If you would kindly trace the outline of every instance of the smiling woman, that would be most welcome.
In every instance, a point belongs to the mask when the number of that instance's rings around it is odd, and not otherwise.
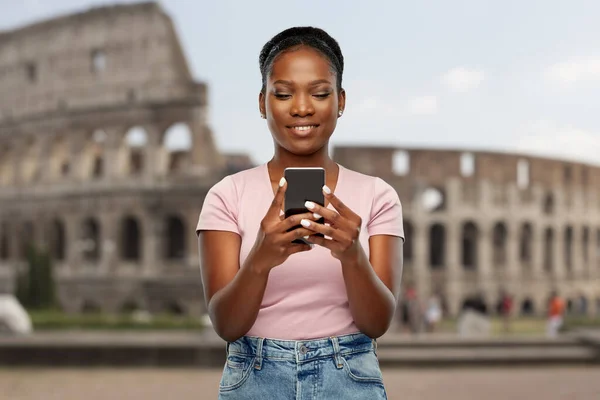
[[[381,179],[351,171],[329,158],[329,141],[345,108],[346,93],[342,86],[344,60],[338,43],[320,28],[298,27],[286,30],[272,38],[263,48],[259,57],[262,85],[258,100],[260,114],[266,121],[274,142],[274,156],[268,163],[227,177],[213,187],[206,196],[197,227],[204,291],[210,317],[216,332],[227,341],[227,358],[219,388],[221,399],[302,398],[309,392],[312,399],[385,399],[386,393],[376,351],[376,339],[386,332],[393,318],[402,267],[403,226],[401,205],[396,191]],[[287,187],[283,171],[289,167],[316,167],[325,169],[324,206],[307,201],[305,213],[285,217],[282,208]],[[296,244],[294,240],[303,236],[310,244]]]

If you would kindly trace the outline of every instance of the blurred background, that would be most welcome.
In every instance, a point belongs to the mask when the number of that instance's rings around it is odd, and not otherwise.
[[[273,151],[272,138],[258,111],[259,50],[273,35],[291,26],[308,25],[324,28],[339,42],[345,57],[344,85],[348,103],[331,143],[331,156],[345,167],[382,178],[396,188],[403,205],[406,238],[401,296],[392,328],[379,341],[378,353],[390,399],[532,399],[600,399],[600,164],[597,152],[600,148],[600,55],[597,44],[600,3],[591,1],[407,2],[306,1],[302,3],[164,0],[155,2],[72,0],[0,2],[0,376],[0,399],[109,399],[216,398],[225,355],[225,343],[215,334],[206,315],[194,228],[206,193],[221,177],[269,161]]]

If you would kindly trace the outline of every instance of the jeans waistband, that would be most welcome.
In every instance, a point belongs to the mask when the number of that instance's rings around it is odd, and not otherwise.
[[[262,359],[281,360],[286,360],[295,361],[299,363],[325,357],[334,356],[337,360],[339,355],[375,350],[377,347],[376,339],[371,338],[362,333],[355,333],[338,336],[333,336],[325,338],[304,340],[287,340],[273,339],[249,336],[244,336],[233,342],[228,342],[226,347],[227,355],[249,356],[256,357],[260,366]]]

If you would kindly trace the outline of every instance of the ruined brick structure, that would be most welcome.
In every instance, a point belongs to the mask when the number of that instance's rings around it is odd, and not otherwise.
[[[31,243],[48,248],[53,256],[61,304],[67,311],[102,309],[110,311],[135,308],[199,314],[204,307],[194,229],[205,193],[228,169],[226,157],[217,151],[207,121],[207,85],[193,81],[171,20],[155,3],[95,8],[82,13],[49,20],[0,34],[0,291],[14,291],[13,270],[24,266],[26,246]]]
[[[403,205],[406,232],[404,286],[414,286],[422,300],[435,292],[444,299],[448,312],[456,314],[466,298],[481,292],[492,310],[495,306],[501,290],[505,290],[515,298],[515,314],[545,314],[547,297],[554,289],[569,300],[574,312],[581,297],[587,300],[589,314],[600,311],[600,167],[524,155],[460,150],[344,147],[335,149],[335,160],[351,169],[382,177],[397,189]]]

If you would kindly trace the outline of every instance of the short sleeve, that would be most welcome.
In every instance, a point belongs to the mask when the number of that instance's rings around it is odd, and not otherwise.
[[[200,214],[196,230],[196,234],[203,230],[208,230],[229,231],[240,234],[237,218],[238,217],[237,196],[235,185],[231,176],[227,176],[211,188],[205,198]]]
[[[393,187],[380,178],[376,178],[374,185],[373,199],[370,216],[367,226],[368,236],[379,235],[390,235],[400,237],[404,240],[404,234],[402,214],[402,207],[397,193]]]

